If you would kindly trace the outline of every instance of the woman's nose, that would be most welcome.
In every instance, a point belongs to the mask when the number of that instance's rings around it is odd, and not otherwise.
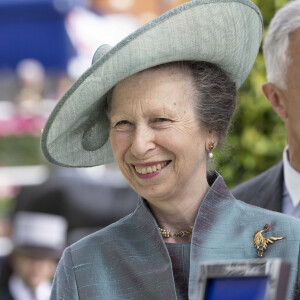
[[[147,126],[139,126],[135,129],[134,133],[131,146],[131,151],[134,156],[138,158],[140,158],[144,157],[147,153],[155,148],[155,135],[152,129]]]

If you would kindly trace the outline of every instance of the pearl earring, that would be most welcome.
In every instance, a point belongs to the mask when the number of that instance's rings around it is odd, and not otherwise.
[[[208,145],[208,147],[209,151],[208,156],[211,160],[214,156],[212,152],[212,151],[214,148],[214,143],[213,142],[209,142]]]

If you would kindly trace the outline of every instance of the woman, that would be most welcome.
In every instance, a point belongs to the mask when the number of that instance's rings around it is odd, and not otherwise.
[[[51,299],[196,299],[200,264],[204,262],[220,260],[254,259],[258,256],[286,258],[292,265],[288,294],[290,300],[294,293],[294,287],[300,287],[297,281],[300,234],[295,228],[300,225],[300,221],[280,214],[249,206],[235,199],[228,190],[221,176],[215,171],[207,172],[206,163],[208,157],[212,157],[212,151],[225,137],[235,106],[237,90],[250,72],[259,48],[262,31],[262,20],[258,9],[249,0],[191,1],[178,7],[146,25],[113,48],[101,47],[96,53],[92,67],[79,79],[60,101],[50,117],[43,132],[42,145],[45,156],[53,163],[66,166],[92,166],[109,162],[114,156],[124,176],[140,196],[139,204],[133,213],[110,226],[87,237],[66,249],[57,269]],[[265,249],[258,244],[259,251],[253,246],[253,234],[262,229],[266,223],[270,224],[269,233],[276,237],[288,236]]]

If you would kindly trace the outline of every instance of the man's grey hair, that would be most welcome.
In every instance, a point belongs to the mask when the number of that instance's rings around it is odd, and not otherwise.
[[[267,80],[283,90],[287,88],[286,76],[289,65],[291,63],[291,59],[288,54],[289,40],[289,35],[298,29],[300,29],[300,0],[296,0],[290,2],[280,9],[277,12],[270,23],[268,31],[263,43],[263,53],[266,65],[267,75]]]

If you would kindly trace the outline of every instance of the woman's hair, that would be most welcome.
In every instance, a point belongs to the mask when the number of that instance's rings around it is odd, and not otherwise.
[[[224,141],[227,135],[236,106],[237,92],[236,85],[222,69],[213,64],[205,62],[185,62],[191,71],[196,90],[195,109],[201,125],[207,130],[216,134],[220,144]]]
[[[170,68],[175,67],[180,68],[188,74],[190,74],[194,82],[196,92],[194,101],[195,111],[201,126],[210,132],[213,132],[217,135],[219,144],[220,143],[224,142],[236,107],[236,100],[237,96],[236,85],[222,69],[211,63],[200,61],[182,61],[178,62],[172,62],[153,67],[152,69]]]
[[[263,52],[266,65],[267,75],[268,81],[274,84],[278,87],[282,89],[287,89],[286,76],[287,70],[290,63],[290,58],[288,54],[289,40],[289,34],[300,28],[300,1],[292,1],[285,6],[276,13],[269,26],[269,28],[263,44]]]
[[[152,67],[149,69],[176,68],[181,68],[183,72],[192,77],[196,92],[194,102],[196,115],[197,115],[200,125],[210,132],[214,132],[218,138],[218,142],[221,143],[225,140],[235,110],[237,94],[235,83],[230,78],[221,68],[211,63],[199,61],[181,61],[177,62],[172,62]],[[110,113],[110,103],[112,95],[112,90],[108,93],[107,100],[107,113]]]

